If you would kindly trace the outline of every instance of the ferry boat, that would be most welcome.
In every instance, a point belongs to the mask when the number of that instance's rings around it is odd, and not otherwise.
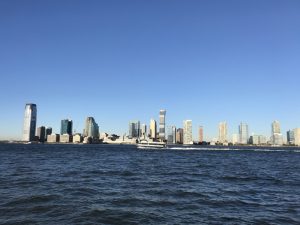
[[[166,143],[162,142],[155,142],[141,141],[141,142],[137,144],[137,148],[142,149],[162,149],[167,147]]]

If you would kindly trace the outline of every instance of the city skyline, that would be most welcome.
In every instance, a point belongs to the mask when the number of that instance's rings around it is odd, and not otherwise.
[[[193,139],[198,140],[198,125],[204,126],[204,140],[211,140],[218,137],[217,125],[221,121],[228,121],[228,140],[234,134],[238,133],[238,126],[242,120],[249,125],[249,136],[253,133],[270,137],[270,124],[275,120],[280,121],[282,137],[286,140],[286,131],[300,127],[300,106],[295,99],[298,94],[300,50],[300,2],[291,0],[287,1],[188,1],[166,1],[145,2],[127,1],[110,2],[106,1],[75,2],[35,1],[0,1],[0,59],[2,63],[0,70],[1,81],[0,85],[1,123],[0,140],[22,139],[23,110],[25,102],[33,102],[38,105],[38,114],[36,127],[49,126],[53,128],[53,132],[59,133],[61,119],[70,118],[73,122],[73,129],[80,132],[84,129],[85,118],[92,115],[103,132],[122,134],[128,131],[128,121],[135,118],[149,126],[149,118],[155,118],[159,130],[159,119],[156,113],[161,109],[167,109],[166,126],[173,125],[177,128],[182,127],[182,121],[189,117],[193,122]]]

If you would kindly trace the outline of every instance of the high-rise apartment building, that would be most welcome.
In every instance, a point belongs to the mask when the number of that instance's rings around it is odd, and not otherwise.
[[[61,135],[66,134],[72,135],[72,130],[73,124],[72,120],[66,119],[62,120],[61,121],[61,131],[60,133]]]
[[[192,121],[190,120],[187,120],[183,121],[183,143],[186,144],[193,144],[192,131]]]
[[[165,122],[166,110],[160,110],[159,115],[159,138],[163,141],[164,141],[166,136],[165,127]]]
[[[227,123],[225,122],[220,122],[219,125],[219,141],[220,143],[224,143],[227,142]]]
[[[130,121],[129,124],[129,131],[128,138],[139,138],[140,136],[140,121],[134,120],[135,121]]]
[[[275,119],[271,125],[271,141],[273,145],[282,145],[283,143],[283,137],[280,130],[280,125],[279,121],[276,121]]]
[[[176,143],[181,144],[183,144],[183,129],[182,128],[178,128],[176,132]]]
[[[242,144],[248,144],[249,139],[249,135],[248,126],[246,123],[241,122],[239,126],[239,143]]]
[[[199,136],[198,140],[199,142],[203,142],[203,126],[199,126],[199,128],[198,132]]]
[[[36,128],[37,116],[37,108],[36,104],[26,104],[25,109],[24,117],[23,130],[22,140],[25,141],[34,141],[35,137]]]
[[[151,119],[150,122],[150,131],[149,135],[151,139],[156,139],[157,129],[157,125],[155,120],[153,119]]]
[[[300,146],[300,128],[296,128],[293,130],[294,136],[294,144],[298,146]]]
[[[96,123],[94,118],[92,117],[87,117],[86,121],[85,122],[85,128],[83,133],[85,137],[99,138],[99,127],[97,123]]]
[[[232,134],[232,144],[235,145],[239,143],[240,142],[239,138],[239,134]]]
[[[279,121],[275,120],[275,122],[274,120],[271,126],[271,129],[272,135],[276,134],[280,134],[281,132],[280,128],[280,124]]]

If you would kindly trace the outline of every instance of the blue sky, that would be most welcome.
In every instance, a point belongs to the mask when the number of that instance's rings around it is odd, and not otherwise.
[[[137,119],[148,124],[151,118],[158,119],[159,109],[167,109],[167,124],[182,127],[183,119],[192,119],[195,138],[198,125],[203,125],[205,137],[209,139],[217,136],[217,128],[220,121],[227,121],[230,133],[236,133],[238,124],[242,121],[247,122],[251,133],[270,135],[272,120],[280,120],[283,131],[300,126],[300,105],[298,100],[300,76],[300,0],[254,0],[202,1],[196,0],[118,1],[114,0],[100,1],[26,1],[2,0],[0,4],[0,112],[0,139],[17,139],[21,137],[24,107],[27,102],[36,103],[38,108],[38,125],[52,126],[55,132],[59,132],[60,120],[66,118],[73,118],[75,130],[82,131],[86,116],[93,116],[99,124],[101,132],[106,131],[121,134],[128,131],[128,120]]]

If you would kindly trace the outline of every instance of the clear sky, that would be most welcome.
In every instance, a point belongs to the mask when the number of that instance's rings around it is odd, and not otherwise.
[[[195,138],[198,125],[203,125],[205,138],[217,137],[217,128],[220,121],[227,121],[230,133],[237,133],[238,124],[242,121],[249,124],[250,133],[270,135],[272,120],[279,120],[283,131],[300,126],[300,105],[299,101],[300,69],[300,0],[292,0],[147,0],[68,1],[58,0],[41,1],[21,0],[1,0],[0,8],[0,139],[21,139],[24,108],[27,102],[37,103],[38,113],[38,125],[52,126],[55,132],[59,132],[60,120],[66,118],[73,119],[75,129],[81,133],[86,116],[94,116],[100,127],[100,132],[123,134],[128,131],[128,120],[136,119],[148,124],[151,118],[158,119],[159,109],[167,109],[166,125],[175,125],[181,128],[183,119],[192,119]]]

